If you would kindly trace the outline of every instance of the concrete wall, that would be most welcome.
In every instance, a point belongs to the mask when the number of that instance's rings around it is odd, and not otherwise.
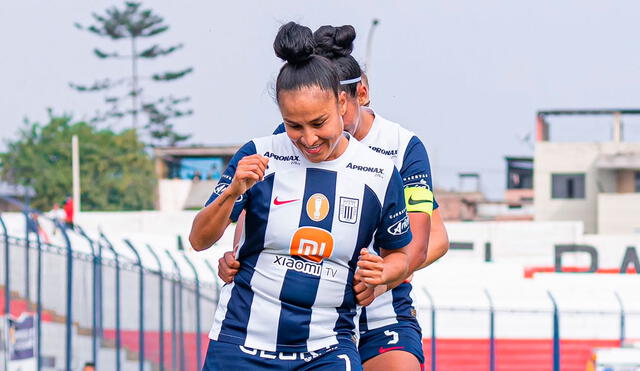
[[[191,188],[192,180],[174,179],[160,179],[158,182],[158,208],[162,211],[177,211],[183,209]]]
[[[544,221],[577,220],[584,222],[586,233],[598,233],[598,192],[615,192],[617,176],[615,171],[609,170],[600,170],[595,166],[600,155],[608,155],[623,152],[629,152],[640,153],[640,143],[616,143],[612,142],[592,143],[567,143],[537,142],[535,150],[534,187],[535,193],[535,221]],[[585,173],[585,199],[552,199],[552,174],[559,173]]]
[[[640,234],[640,193],[626,193],[624,194],[602,194],[598,195],[598,231],[603,234],[618,234],[631,233]]]
[[[209,197],[218,181],[216,180],[203,180],[197,181],[182,179],[160,179],[158,182],[158,198],[157,206],[160,211],[170,212],[179,211],[189,208],[197,208],[202,207]]]

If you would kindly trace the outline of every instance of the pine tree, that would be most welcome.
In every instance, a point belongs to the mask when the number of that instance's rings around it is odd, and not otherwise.
[[[144,40],[161,35],[169,29],[163,18],[155,14],[149,9],[142,9],[140,2],[125,2],[124,8],[112,7],[105,10],[105,14],[92,13],[94,24],[87,26],[75,24],[77,28],[114,41],[128,40],[130,50],[126,53],[104,51],[97,48],[93,49],[95,56],[104,60],[110,59],[131,60],[131,75],[117,79],[105,78],[90,85],[69,84],[72,88],[80,92],[106,92],[105,102],[108,108],[98,113],[91,121],[100,122],[131,116],[132,128],[137,129],[141,118],[143,119],[142,127],[148,135],[149,144],[155,146],[164,144],[173,145],[189,138],[189,136],[176,133],[173,120],[193,114],[192,109],[180,109],[179,106],[189,101],[188,97],[177,98],[170,95],[155,99],[147,93],[140,83],[141,80],[155,82],[169,82],[178,80],[193,72],[192,66],[176,71],[168,71],[147,76],[139,75],[138,64],[141,59],[150,60],[169,55],[181,49],[183,44],[166,47],[154,44],[141,49],[140,43]],[[127,103],[131,104],[127,110],[121,107]]]

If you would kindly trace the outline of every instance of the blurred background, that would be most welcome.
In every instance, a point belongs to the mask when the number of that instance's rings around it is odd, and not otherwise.
[[[220,286],[216,271],[218,257],[232,246],[229,234],[206,252],[193,253],[187,239],[192,219],[214,189],[232,154],[249,139],[270,134],[281,119],[273,98],[274,82],[282,62],[275,57],[271,44],[280,25],[291,20],[310,26],[353,24],[357,33],[354,55],[367,72],[375,111],[417,133],[429,151],[436,196],[451,240],[449,252],[439,262],[415,274],[416,300],[429,370],[640,370],[640,106],[637,91],[640,81],[640,53],[634,45],[640,3],[629,1],[405,1],[250,2],[233,3],[195,2],[25,1],[0,3],[0,31],[3,36],[0,165],[0,283],[3,334],[0,362],[7,369],[119,369],[172,370],[199,369]]]

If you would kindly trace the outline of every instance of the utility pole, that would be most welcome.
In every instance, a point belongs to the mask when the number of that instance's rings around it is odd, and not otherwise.
[[[73,134],[72,141],[72,168],[73,190],[73,196],[74,216],[76,217],[81,209],[80,188],[80,178],[79,157],[79,153],[78,136]]]

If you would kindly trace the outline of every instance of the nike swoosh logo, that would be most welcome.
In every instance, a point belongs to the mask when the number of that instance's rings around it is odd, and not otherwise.
[[[278,200],[278,198],[277,196],[274,200],[274,205],[281,205],[297,201],[300,199],[286,200],[282,201]]]
[[[405,348],[403,346],[395,347],[383,348],[382,345],[379,349],[379,353],[382,354],[389,351],[396,350],[400,350]]]
[[[432,203],[432,201],[430,200],[415,200],[410,197],[408,201],[408,204],[411,205],[415,205],[423,203]]]

